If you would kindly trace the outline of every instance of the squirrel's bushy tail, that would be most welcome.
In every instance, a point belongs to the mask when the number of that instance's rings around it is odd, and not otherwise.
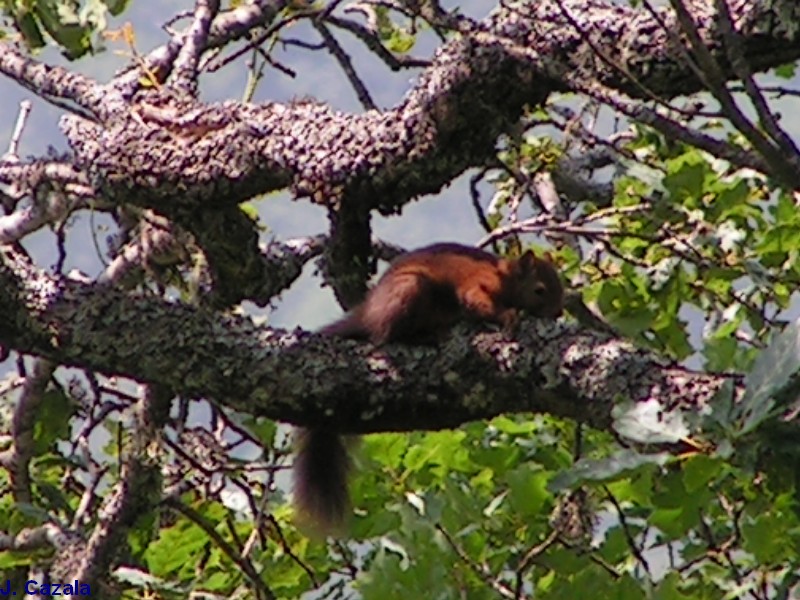
[[[350,508],[349,496],[347,484],[351,464],[345,441],[339,434],[321,429],[296,428],[294,432],[296,450],[294,462],[294,484],[293,491],[295,507],[302,522],[319,535],[332,535],[343,530],[346,515]]]

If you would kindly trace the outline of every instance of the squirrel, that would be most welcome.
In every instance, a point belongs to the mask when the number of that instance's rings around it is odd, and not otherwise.
[[[529,250],[517,259],[505,259],[476,248],[453,243],[439,243],[412,251],[397,258],[367,295],[364,301],[342,318],[319,330],[322,335],[367,340],[376,345],[392,342],[419,343],[439,336],[460,320],[467,319],[496,323],[507,329],[515,327],[520,309],[534,316],[555,319],[563,313],[563,287],[557,271],[548,258],[538,258]],[[345,441],[337,432],[319,428],[309,429],[298,428],[295,433],[296,453],[294,464],[294,502],[302,521],[308,523],[316,533],[330,534],[340,531],[350,506],[347,485],[350,462]]]

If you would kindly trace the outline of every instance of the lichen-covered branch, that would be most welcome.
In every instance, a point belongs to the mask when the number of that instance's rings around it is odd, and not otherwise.
[[[154,92],[126,116],[117,113],[113,122],[96,125],[67,118],[63,129],[81,161],[102,184],[103,190],[116,200],[187,208],[228,206],[289,184],[295,195],[334,207],[345,198],[390,213],[418,195],[434,192],[470,166],[481,164],[493,149],[495,139],[514,123],[525,105],[538,105],[552,92],[595,81],[634,97],[670,97],[703,89],[683,59],[685,53],[662,28],[677,27],[674,15],[666,9],[659,13],[663,25],[643,10],[612,6],[602,1],[578,2],[563,2],[572,17],[583,25],[579,32],[555,2],[514,3],[498,10],[470,33],[444,46],[402,102],[391,110],[350,116],[313,103],[242,105],[233,102],[207,106],[189,105],[155,108],[150,103],[160,101]],[[776,66],[800,54],[800,37],[793,38],[779,26],[778,9],[741,0],[731,4],[742,35],[759,30],[746,45],[754,69]],[[713,25],[714,11],[695,15],[698,35],[723,65],[725,56]],[[612,64],[597,60],[594,48],[602,48]]]
[[[101,87],[94,81],[87,77],[63,68],[50,66],[29,57],[17,50],[10,43],[0,43],[0,72],[13,79],[43,97],[53,97],[67,99],[75,102],[79,106],[94,114],[102,113],[103,97]]]
[[[23,387],[15,406],[12,421],[12,446],[0,454],[0,464],[9,471],[11,491],[17,503],[31,503],[31,481],[29,469],[31,459],[34,454],[34,431],[43,396],[55,368],[53,364],[46,360],[38,359],[26,375]]]
[[[212,21],[219,12],[219,0],[197,0],[195,7],[194,20],[186,34],[186,38],[176,59],[172,76],[172,83],[179,89],[192,95],[196,94],[200,60],[208,45],[208,39]]]
[[[438,347],[389,346],[379,349],[354,342],[254,326],[249,319],[219,314],[157,299],[87,285],[48,275],[34,268],[18,253],[6,247],[0,253],[0,343],[68,365],[76,365],[164,386],[187,397],[204,397],[248,413],[303,425],[324,425],[346,432],[435,429],[509,412],[546,412],[583,421],[600,428],[609,426],[611,407],[618,396],[639,401],[654,398],[668,406],[702,407],[722,385],[723,378],[692,372],[666,363],[620,339],[560,323],[524,321],[516,340],[500,334],[460,328]]]

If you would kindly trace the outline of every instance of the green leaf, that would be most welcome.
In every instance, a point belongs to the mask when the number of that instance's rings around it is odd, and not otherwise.
[[[111,15],[115,16],[119,15],[126,10],[130,3],[130,0],[103,0],[103,2],[108,9]]]
[[[513,419],[506,415],[501,415],[491,420],[489,424],[489,428],[493,428],[498,431],[512,435],[528,435],[534,432],[539,427],[535,420],[529,418],[521,419]]]
[[[689,201],[686,206],[693,207],[698,205],[698,201],[705,194],[707,177],[714,176],[708,164],[698,150],[692,150],[667,162],[668,173],[663,180],[665,188],[671,193],[672,198],[678,201]]]
[[[31,519],[34,523],[41,524],[48,522],[50,519],[50,514],[45,510],[30,503],[22,502],[16,504],[17,510],[22,514]]]
[[[145,554],[146,562],[151,573],[160,577],[188,575],[192,572],[192,566],[199,556],[199,554],[210,542],[204,531],[199,527],[181,518],[174,526],[161,530],[158,540],[150,544]]]
[[[409,52],[414,46],[416,42],[416,37],[410,34],[406,31],[400,28],[394,28],[391,35],[385,41],[385,46],[392,52],[399,54],[403,54]]]
[[[14,19],[17,30],[21,33],[27,46],[32,49],[38,49],[44,47],[46,43],[38,23],[31,11],[27,9],[20,9],[14,15]]]
[[[553,478],[548,487],[549,491],[556,492],[570,490],[586,482],[603,482],[612,481],[639,469],[651,465],[662,466],[674,459],[669,453],[647,454],[642,454],[630,449],[622,450],[607,458],[599,459],[580,459],[571,468],[561,471]]]
[[[405,29],[399,26],[391,20],[389,11],[383,7],[378,7],[374,9],[374,14],[377,18],[378,32],[380,38],[391,52],[400,53],[408,52],[415,45],[416,37],[412,35]]]
[[[676,508],[659,508],[653,511],[648,519],[648,524],[657,528],[672,540],[680,539],[689,531],[690,527],[685,521],[686,511],[681,507]]]
[[[773,70],[777,77],[789,80],[789,79],[793,79],[796,71],[796,65],[793,63],[788,63],[778,67]]]
[[[669,571],[657,584],[653,595],[651,596],[652,600],[688,600],[695,597],[699,598],[701,597],[689,595],[680,590],[685,584],[680,574],[675,571]]]
[[[705,487],[714,479],[718,477],[724,470],[724,464],[722,460],[704,455],[700,454],[688,458],[682,465],[683,481],[686,490],[690,493]]]
[[[800,319],[787,326],[758,356],[751,371],[747,376],[745,392],[741,401],[737,406],[738,418],[741,419],[740,436],[750,432],[771,415],[775,406],[774,398],[790,383],[800,368]]]
[[[145,590],[149,593],[153,590],[166,592],[187,593],[187,589],[183,587],[167,581],[141,570],[129,567],[118,567],[112,574],[113,578],[121,582],[140,589]]]
[[[404,434],[376,434],[364,438],[363,444],[365,453],[378,463],[392,469],[396,469],[400,467],[403,458],[409,446],[409,436]]]
[[[69,398],[59,388],[53,388],[48,390],[43,394],[37,418],[34,427],[34,453],[38,455],[46,453],[57,440],[68,439],[70,432],[70,421],[74,408]]]
[[[46,505],[52,510],[56,510],[64,514],[72,515],[72,510],[68,502],[68,497],[65,493],[63,486],[59,486],[44,482],[37,482],[36,488],[42,499],[46,499],[47,503],[41,502]]]
[[[552,495],[548,490],[549,473],[542,470],[537,466],[529,464],[523,464],[513,471],[507,474],[506,479],[509,485],[510,492],[508,498],[514,511],[518,514],[524,516],[537,516],[541,515],[545,503],[552,499]]]
[[[663,183],[664,177],[663,173],[658,169],[648,166],[640,160],[630,160],[623,157],[619,162],[625,169],[626,177],[619,179],[616,183],[617,187],[621,187],[631,182],[631,180],[644,183],[650,188],[648,189],[643,189],[642,192],[649,193],[655,191],[664,192],[665,188]],[[621,206],[638,203],[640,199],[636,198],[628,202],[622,202]],[[620,193],[615,195],[619,197]]]
[[[253,202],[248,201],[243,203],[239,204],[239,208],[249,219],[255,223],[259,223],[259,213],[257,208]]]
[[[236,414],[236,417],[242,416],[241,423],[247,430],[259,440],[265,448],[269,448],[274,444],[275,436],[277,432],[277,424],[275,421],[261,417],[250,417]]]
[[[781,563],[797,552],[793,548],[794,544],[787,534],[787,522],[779,513],[768,511],[742,523],[741,530],[744,543],[743,548],[747,551],[752,553],[758,563],[765,565]]]
[[[654,481],[658,480],[660,473],[659,465],[649,467],[643,465],[630,471],[628,476],[619,479],[606,481],[604,485],[615,498],[621,503],[636,506],[640,510],[651,507],[653,503],[654,488]]]
[[[465,470],[470,464],[467,449],[461,445],[466,435],[462,430],[433,432],[425,434],[420,442],[409,449],[404,458],[403,464],[410,472],[416,472],[428,467],[439,476],[444,476],[449,469]]]
[[[232,578],[230,573],[220,571],[213,573],[210,577],[204,578],[202,586],[203,588],[211,591],[224,592],[230,588]]]
[[[6,570],[21,567],[25,567],[37,560],[36,557],[24,552],[18,551],[2,551],[0,554],[0,570],[7,572]]]
[[[46,31],[62,48],[63,53],[70,59],[78,58],[91,50],[91,36],[93,28],[81,22],[78,16],[76,3],[70,0],[37,0],[34,8],[36,16]]]
[[[605,533],[604,538],[599,550],[604,559],[613,563],[624,561],[630,552],[629,536],[635,536],[644,528],[634,523],[627,523],[627,528],[620,525],[611,526]]]
[[[618,404],[612,409],[613,427],[619,434],[634,441],[646,443],[674,443],[689,437],[689,429],[685,422],[683,415],[679,410],[667,411],[655,398],[642,402],[633,402],[627,401]]]

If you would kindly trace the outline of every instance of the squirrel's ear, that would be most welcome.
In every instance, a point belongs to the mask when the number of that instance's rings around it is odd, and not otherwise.
[[[519,263],[520,267],[524,270],[531,270],[536,265],[537,259],[533,252],[529,248],[519,259]]]
[[[553,259],[552,254],[548,251],[543,254],[542,259],[548,262],[553,263]]]

